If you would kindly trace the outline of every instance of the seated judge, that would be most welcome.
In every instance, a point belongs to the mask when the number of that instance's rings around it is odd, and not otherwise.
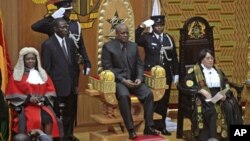
[[[14,68],[14,71],[9,80],[6,91],[6,100],[10,102],[10,104],[14,107],[16,115],[15,114],[11,117],[13,118],[12,123],[12,130],[16,133],[22,133],[27,134],[33,129],[42,129],[45,133],[54,137],[59,137],[59,130],[55,114],[52,110],[53,103],[52,99],[56,96],[54,86],[50,77],[46,74],[45,70],[41,66],[40,59],[38,51],[32,47],[25,47],[20,50],[19,55],[18,61]]]
[[[135,94],[143,105],[144,109],[145,127],[144,134],[149,134],[156,135],[159,133],[152,127],[154,126],[153,115],[153,95],[149,88],[143,83],[143,74],[144,72],[143,65],[139,56],[137,44],[128,40],[129,36],[128,28],[123,22],[115,27],[116,35],[115,39],[108,42],[103,45],[102,54],[102,66],[104,70],[110,70],[114,73],[115,77],[116,85],[116,98],[117,98],[120,111],[126,127],[129,133],[129,138],[134,140],[137,136],[134,128],[133,119],[131,113],[131,104],[130,95],[131,93]]]
[[[233,94],[229,89],[230,87],[228,83],[228,80],[223,72],[219,69],[214,66],[215,61],[213,52],[208,49],[203,49],[199,54],[197,63],[194,67],[189,69],[186,76],[185,81],[185,86],[188,88],[193,88],[198,89],[198,98],[196,102],[198,108],[197,109],[201,108],[201,111],[197,110],[197,123],[199,131],[199,141],[205,141],[209,139],[214,140],[218,139],[219,140],[227,140],[229,135],[229,131],[230,125],[235,124],[243,124],[242,117],[239,107],[238,103]],[[214,95],[218,96],[217,100],[215,99]]]

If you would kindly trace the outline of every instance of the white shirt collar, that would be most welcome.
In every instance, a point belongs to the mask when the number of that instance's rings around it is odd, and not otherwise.
[[[215,69],[213,67],[208,69],[209,68],[207,68],[202,64],[200,65],[203,67],[203,71],[205,78],[206,83],[209,88],[216,87],[220,87],[220,79],[219,75]]]
[[[61,46],[62,46],[62,40],[65,40],[65,38],[62,38],[55,33],[55,35]]]
[[[158,40],[160,35],[162,37],[163,37],[163,33],[159,34],[158,34],[154,32],[154,34]]]

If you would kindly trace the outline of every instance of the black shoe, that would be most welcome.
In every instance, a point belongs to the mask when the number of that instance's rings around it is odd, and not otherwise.
[[[163,135],[170,136],[171,135],[171,131],[170,133],[167,129],[162,129],[161,132]]]
[[[147,135],[159,135],[159,131],[158,133],[155,129],[156,128],[150,127],[149,126],[144,129],[144,134]]]
[[[133,130],[135,129],[130,129],[129,132],[129,139],[133,139],[137,138],[137,135],[135,131]]]

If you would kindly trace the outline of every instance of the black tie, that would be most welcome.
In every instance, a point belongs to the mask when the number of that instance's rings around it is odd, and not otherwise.
[[[130,79],[131,75],[130,77],[131,73],[130,68],[128,62],[127,56],[126,52],[127,48],[126,44],[122,44],[122,53],[124,58],[124,62],[126,67],[127,73],[127,79]]]
[[[68,61],[68,54],[66,50],[65,43],[64,39],[63,41],[62,39],[62,44],[61,45],[65,56]]]

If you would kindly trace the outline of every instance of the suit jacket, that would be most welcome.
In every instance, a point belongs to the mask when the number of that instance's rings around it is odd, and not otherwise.
[[[53,21],[54,21],[53,17],[49,16],[47,17],[45,17],[45,18],[38,21],[31,26],[32,30],[34,30],[34,31],[46,34],[50,37],[50,36],[54,35],[53,26]],[[83,59],[84,67],[87,68],[87,67],[90,68],[91,66],[91,64],[88,57],[87,52],[85,47],[83,38],[81,33],[79,41],[77,43],[79,47],[78,52],[82,55]],[[69,31],[73,34],[77,35],[79,34],[78,23],[79,22],[75,21],[71,20],[72,21],[68,21],[69,27]]]
[[[121,82],[123,78],[127,79],[127,71],[130,71],[131,76],[131,80],[140,79],[143,81],[143,74],[144,70],[142,62],[139,56],[138,51],[137,44],[133,42],[128,41],[126,44],[126,58],[127,56],[128,67],[127,67],[125,58],[123,56],[122,58],[123,54],[121,47],[121,43],[117,40],[111,40],[103,45],[102,54],[102,66],[104,70],[111,70],[115,75],[116,82]]]
[[[55,86],[57,95],[60,96],[67,96],[70,94],[71,90],[73,90],[78,86],[78,82],[79,68],[77,63],[76,54],[75,56],[76,47],[71,38],[65,37],[65,41],[67,46],[68,56],[68,60],[64,54],[63,50],[55,35],[54,35],[50,37],[50,38],[43,42],[41,50],[41,57],[42,65],[43,67],[51,78]]]
[[[164,66],[163,67],[168,70],[165,70],[171,72],[171,75],[175,75],[178,74],[178,62],[176,50],[176,47],[173,39],[169,34],[165,33],[163,35],[163,41],[162,43],[158,40],[154,34],[155,33],[148,33],[142,34],[142,33],[144,29],[140,27],[138,27],[135,32],[135,39],[136,43],[144,48],[145,54],[145,62],[144,60],[146,70],[150,70],[153,66],[158,65]],[[160,53],[162,46],[170,46],[172,43],[172,48],[168,49],[164,49],[167,54],[167,59],[164,55],[164,58],[162,62],[160,60]]]

